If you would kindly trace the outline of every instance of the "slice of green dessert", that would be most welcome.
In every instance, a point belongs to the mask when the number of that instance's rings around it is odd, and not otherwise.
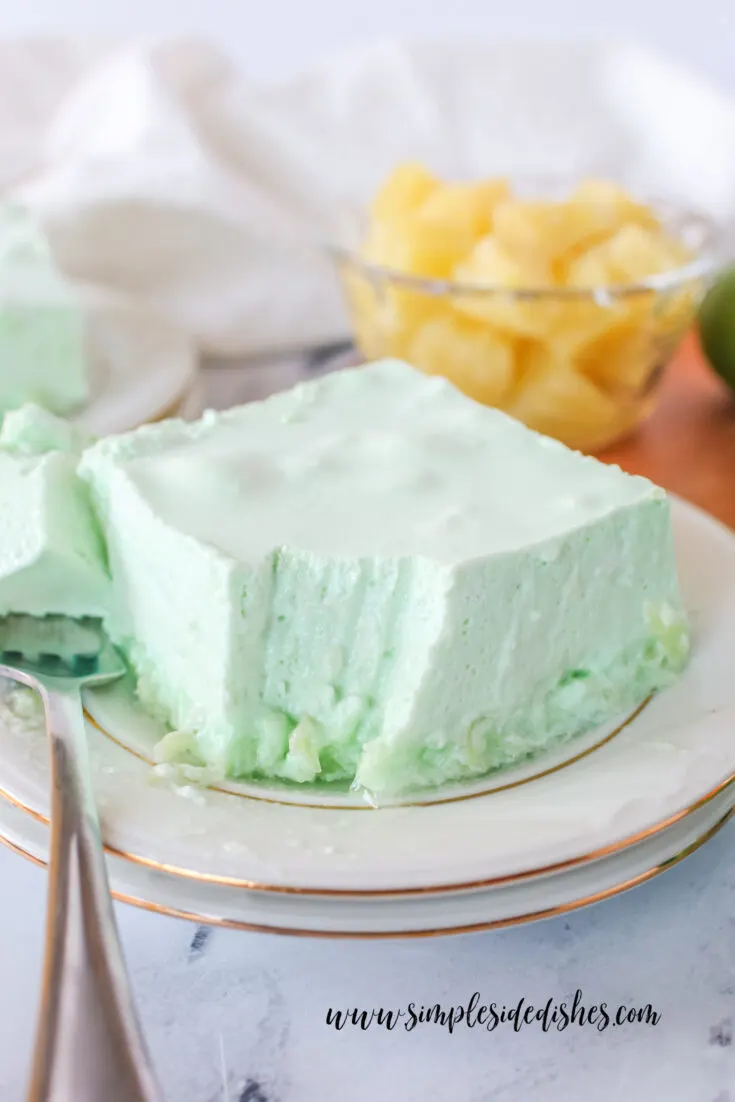
[[[65,422],[37,407],[27,406],[6,416],[0,430],[0,617],[16,612],[40,617],[51,613],[75,616],[101,616],[106,610],[109,597],[109,579],[106,571],[104,545],[89,502],[88,489],[75,475],[79,452],[91,440]]]
[[[194,733],[201,759],[229,775],[353,781],[377,795],[482,775],[623,713],[673,680],[687,659],[688,633],[678,591],[667,496],[650,482],[570,451],[501,413],[476,404],[443,380],[427,377],[398,362],[388,361],[322,378],[267,400],[203,418],[196,424],[171,421],[100,442],[84,453],[79,473],[89,482],[107,541],[114,595],[108,627],[138,674],[140,700],[176,730]]]
[[[56,268],[49,246],[39,226],[24,208],[13,205],[0,206],[0,420],[5,412],[31,401],[57,414],[70,413],[85,402],[89,393],[89,378],[82,311],[67,282]]]

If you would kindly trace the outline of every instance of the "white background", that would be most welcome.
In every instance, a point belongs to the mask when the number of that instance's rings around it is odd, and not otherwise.
[[[417,38],[461,37],[472,34],[618,37],[635,38],[692,63],[720,83],[735,87],[735,2],[731,0],[617,0],[601,4],[600,0],[29,0],[0,0],[0,32],[5,35],[30,31],[180,34],[203,34],[217,38],[240,56],[253,76],[285,75],[336,50],[371,39],[395,35]]]

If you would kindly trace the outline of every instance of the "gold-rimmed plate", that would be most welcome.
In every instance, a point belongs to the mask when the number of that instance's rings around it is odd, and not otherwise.
[[[667,829],[602,859],[548,876],[467,893],[382,899],[322,898],[255,892],[182,878],[134,864],[112,854],[107,859],[115,898],[151,911],[204,924],[287,935],[338,938],[410,938],[478,932],[555,917],[607,899],[645,883],[685,859],[716,834],[731,817],[733,809],[728,793],[722,793]],[[0,799],[0,843],[43,866],[48,857],[48,831],[44,825]]]
[[[735,678],[731,672],[735,646],[735,536],[700,511],[675,500],[673,515],[682,588],[694,631],[694,658],[680,682],[613,727],[567,744],[561,759],[545,758],[531,764],[532,775],[505,774],[490,781],[487,793],[454,791],[444,802],[407,804],[358,814],[339,796],[336,803],[283,800],[281,791],[243,787],[242,791],[201,790],[175,779],[154,780],[146,756],[159,734],[123,688],[88,699],[91,756],[106,842],[117,861],[200,885],[203,891],[228,889],[272,895],[370,902],[405,897],[467,894],[504,889],[522,881],[549,880],[635,847],[690,819],[716,798],[728,803],[735,766]],[[39,820],[48,815],[46,746],[40,723],[7,710],[0,717],[0,791]]]

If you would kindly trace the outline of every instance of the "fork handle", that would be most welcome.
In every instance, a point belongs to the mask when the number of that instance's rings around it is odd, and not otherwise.
[[[45,958],[40,1010],[28,1102],[161,1102],[161,1095],[139,1025],[126,972],[110,894],[89,765],[84,719],[79,691],[75,689],[44,692],[51,758],[51,829]]]

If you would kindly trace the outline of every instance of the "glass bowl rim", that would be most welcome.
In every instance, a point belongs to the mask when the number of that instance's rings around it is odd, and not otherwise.
[[[373,284],[391,284],[433,297],[450,296],[488,297],[495,296],[522,302],[535,301],[592,302],[603,307],[613,301],[643,295],[676,291],[691,282],[714,279],[733,259],[735,248],[728,248],[729,239],[734,236],[722,223],[703,211],[677,200],[641,196],[639,200],[658,210],[670,212],[699,223],[705,228],[705,240],[688,262],[675,268],[628,283],[598,285],[594,287],[524,286],[519,287],[416,275],[364,259],[356,248],[335,240],[325,242],[326,251],[340,268],[347,267],[357,271]]]

